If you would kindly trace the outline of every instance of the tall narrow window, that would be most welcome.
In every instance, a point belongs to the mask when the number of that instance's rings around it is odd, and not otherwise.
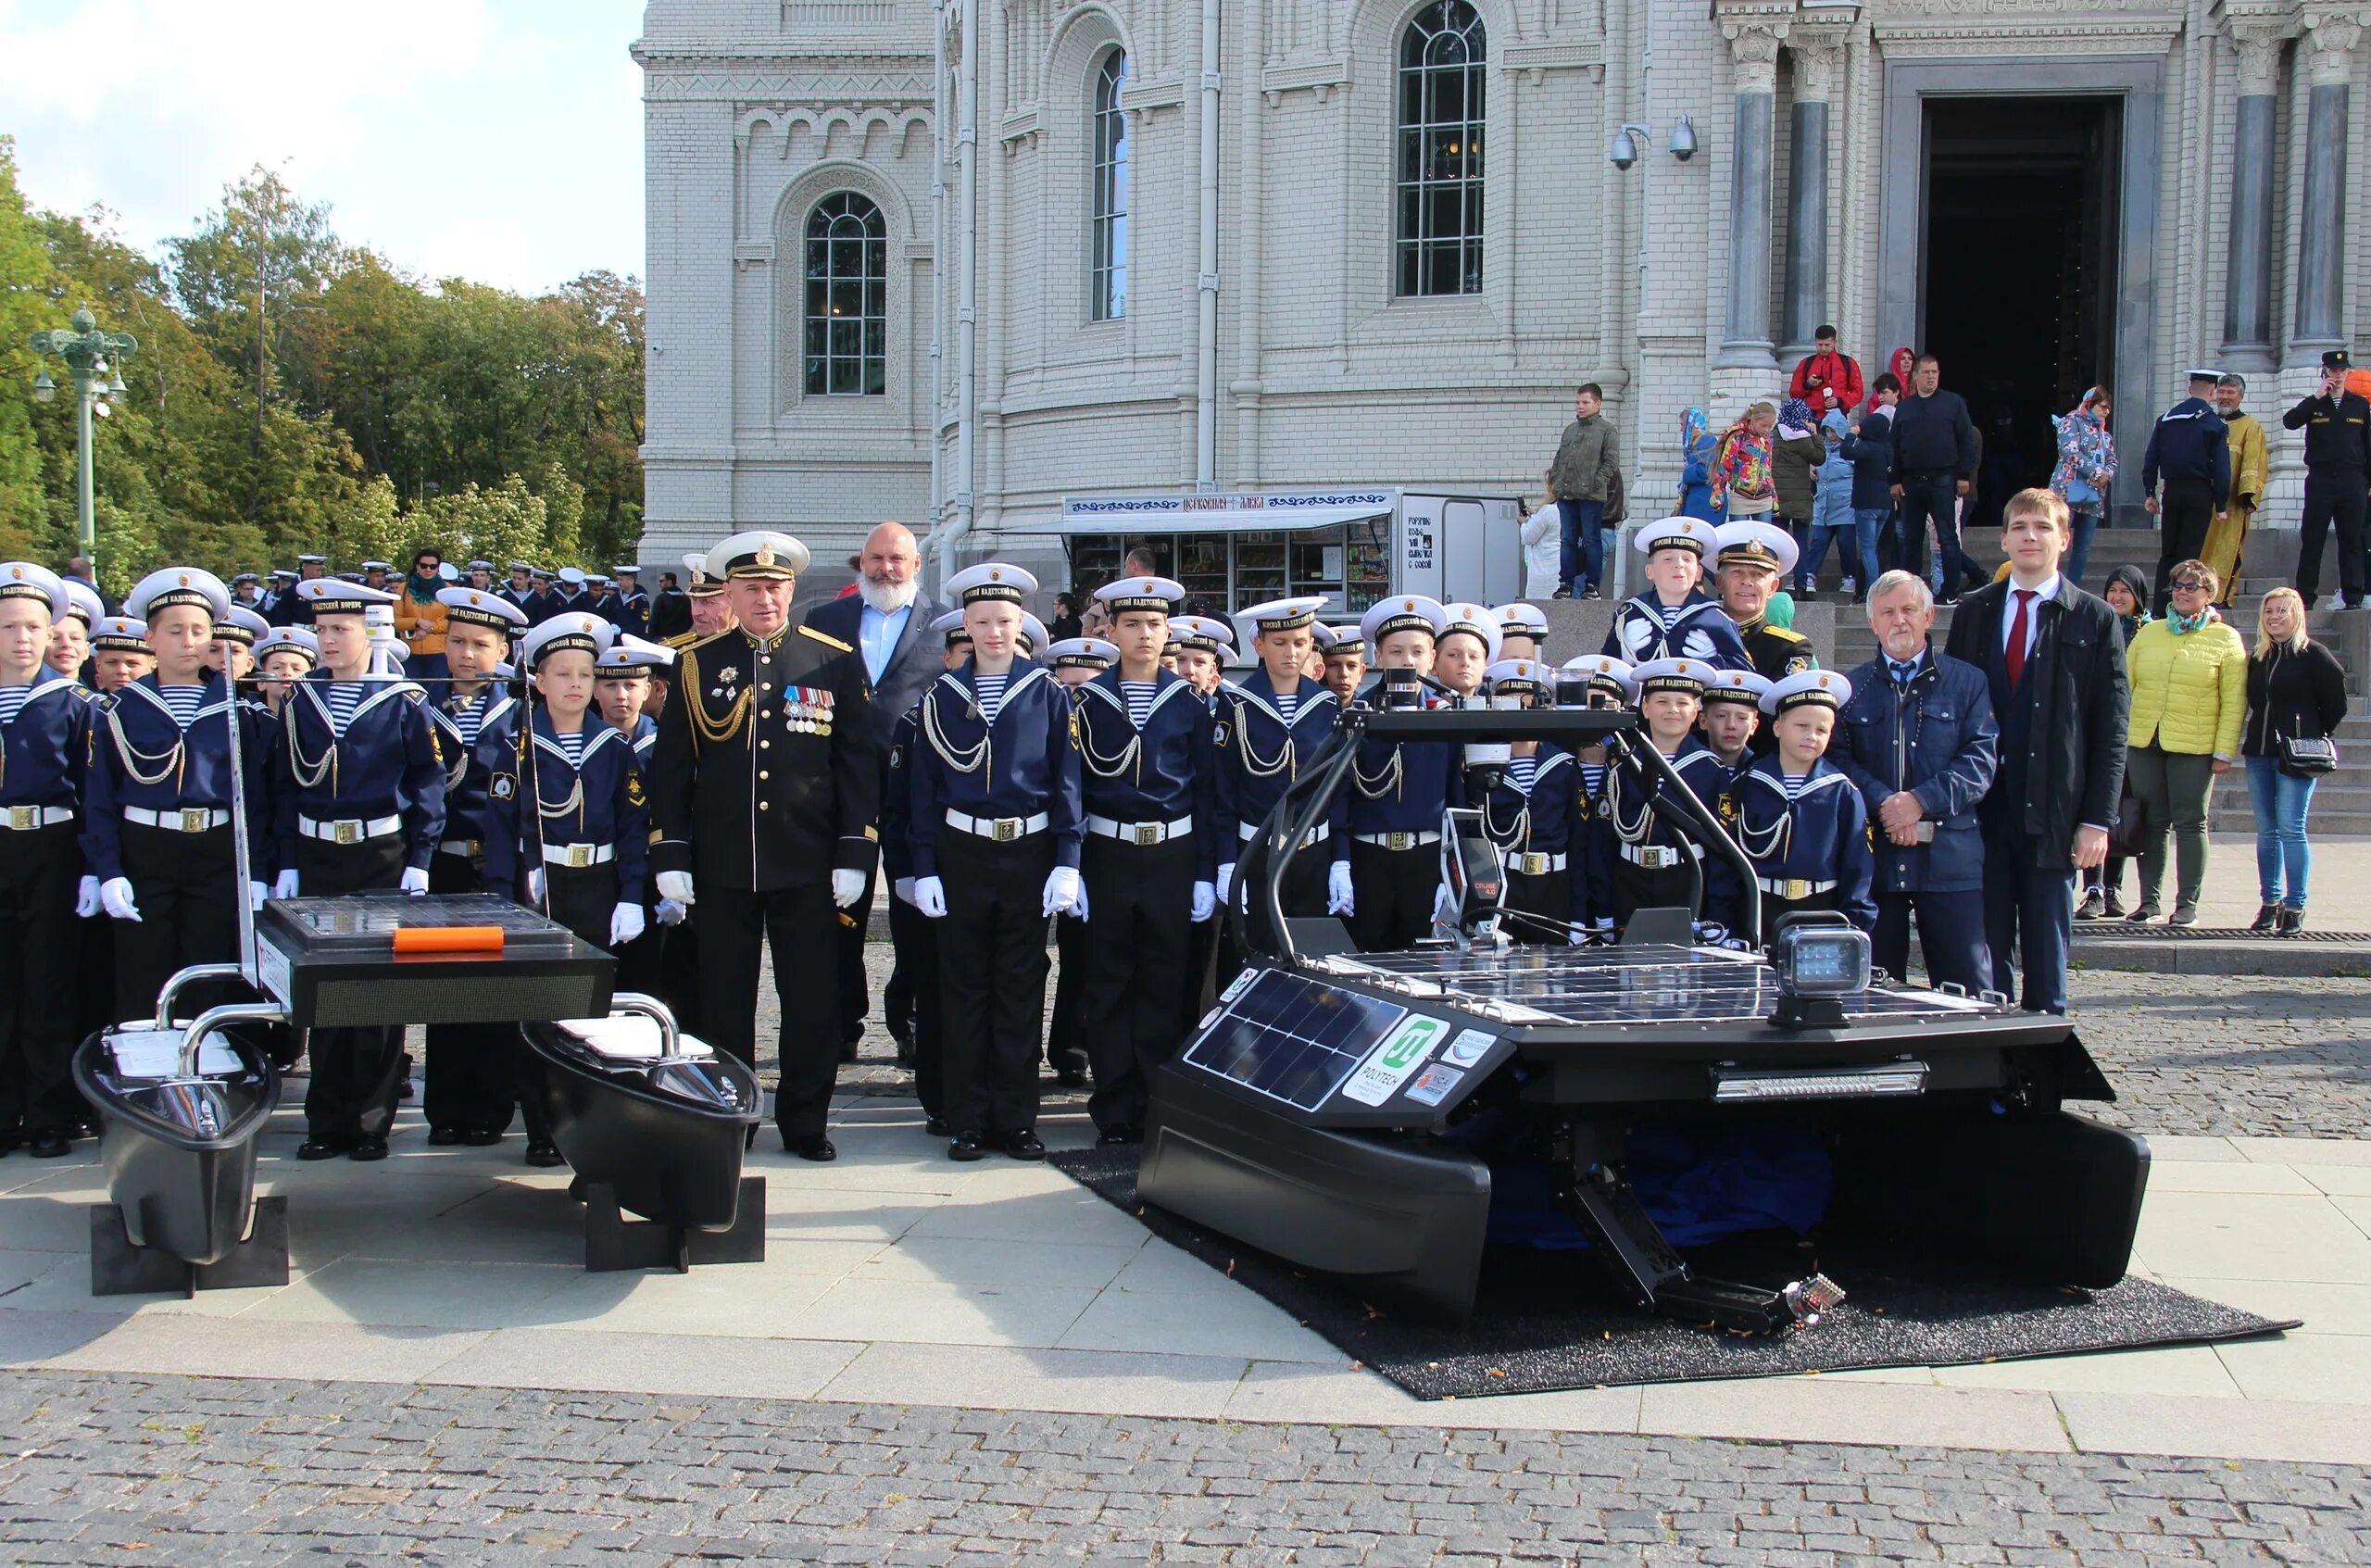
[[[885,392],[885,320],[886,255],[884,221],[877,206],[858,193],[842,191],[827,195],[810,210],[805,229],[804,380],[806,395],[880,395]]]
[[[1115,48],[1106,54],[1098,71],[1093,119],[1091,320],[1112,320],[1125,315],[1127,287],[1129,180],[1127,126],[1122,97],[1129,69],[1124,52]]]
[[[1403,33],[1399,73],[1396,294],[1406,297],[1480,292],[1483,274],[1485,27],[1468,0],[1437,0],[1419,13]]]

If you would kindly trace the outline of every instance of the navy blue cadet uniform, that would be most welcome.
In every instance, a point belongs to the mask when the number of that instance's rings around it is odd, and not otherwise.
[[[1055,867],[1077,868],[1084,828],[1079,758],[1073,737],[1073,707],[1069,692],[1046,666],[1015,657],[992,720],[985,716],[976,695],[973,662],[942,674],[921,699],[921,740],[910,767],[913,864],[918,880],[940,879],[947,911],[939,934],[946,1116],[957,1131],[1005,1145],[1035,1132],[1048,961],[1043,889]]]
[[[1667,658],[1696,658],[1721,668],[1754,668],[1737,627],[1716,600],[1695,589],[1679,605],[1665,609],[1652,587],[1619,607],[1600,652],[1635,665]]]
[[[612,916],[620,905],[642,905],[648,889],[650,810],[641,763],[631,738],[588,713],[583,730],[571,738],[558,732],[547,710],[538,703],[532,717],[532,745],[514,745],[514,780],[498,783],[493,809],[503,830],[488,840],[485,875],[494,886],[523,884],[529,872],[544,872],[544,900],[550,917],[596,947],[610,947]]]
[[[1533,758],[1514,758],[1483,803],[1487,835],[1506,851],[1507,884],[1503,905],[1562,923],[1572,922],[1580,905],[1586,857],[1577,852],[1581,807],[1577,764],[1573,754],[1553,742],[1542,742]],[[1561,945],[1568,937],[1520,923],[1509,929],[1518,941]]]
[[[1213,884],[1219,853],[1216,751],[1212,723],[1192,684],[1155,667],[1149,697],[1130,689],[1114,667],[1076,688],[1085,829],[1080,859],[1089,918],[1082,999],[1095,1073],[1089,1111],[1099,1131],[1123,1136],[1142,1128],[1153,1073],[1178,1045],[1187,1022],[1178,1005],[1186,991],[1195,883]],[[1132,701],[1144,709],[1141,726],[1134,719]]]
[[[1321,683],[1302,675],[1291,694],[1278,694],[1263,669],[1254,669],[1238,681],[1223,683],[1216,693],[1215,755],[1220,865],[1232,865],[1257,834],[1277,801],[1331,735],[1341,710],[1337,697]],[[1283,913],[1289,919],[1324,914],[1328,865],[1348,862],[1347,800],[1338,793],[1327,816],[1319,822],[1287,867],[1282,890]],[[1231,944],[1222,942],[1222,978],[1232,978],[1226,956]],[[1239,883],[1232,891],[1236,909],[1247,907]]]
[[[61,979],[71,974],[83,933],[75,914],[83,862],[76,828],[91,747],[92,694],[78,682],[43,665],[28,686],[0,689],[0,1150],[28,1135],[37,1144],[62,1137],[85,1113],[70,1077],[70,1059],[77,1043],[72,1011],[56,996]],[[37,569],[22,562],[0,568],[0,595],[19,590]],[[6,577],[22,566],[27,578]]]
[[[1914,914],[1929,984],[1956,984],[1974,994],[1991,985],[1991,962],[1983,927],[1984,843],[1976,809],[1993,784],[1998,763],[1998,733],[1984,670],[1923,647],[1913,659],[1900,662],[1881,654],[1849,673],[1854,688],[1826,754],[1858,786],[1871,820],[1875,859],[1873,961],[1898,979],[1907,973],[1911,921]],[[1914,845],[1896,846],[1876,820],[1881,806],[1897,792],[1916,797],[1931,836]]]
[[[89,874],[104,882],[119,876],[131,882],[141,920],[115,922],[116,1017],[128,1020],[150,1016],[164,979],[188,964],[237,961],[238,912],[235,900],[247,895],[237,877],[231,813],[234,807],[230,728],[235,700],[219,674],[206,679],[186,726],[175,714],[153,672],[97,702],[94,711],[94,747],[86,779],[82,848]],[[274,736],[270,716],[238,701],[241,789],[248,826],[251,878],[269,883],[274,870],[268,775]]]
[[[1754,867],[1761,892],[1761,944],[1767,946],[1784,914],[1805,910],[1839,911],[1864,932],[1873,929],[1877,912],[1870,892],[1874,867],[1866,808],[1849,776],[1822,757],[1800,781],[1789,782],[1778,756],[1762,757],[1737,774],[1719,803],[1723,819]],[[1720,856],[1708,862],[1708,916],[1752,941],[1752,935],[1737,929],[1744,915],[1737,872]]]
[[[1608,768],[1602,808],[1594,826],[1602,838],[1606,874],[1606,911],[1617,930],[1626,927],[1633,912],[1641,908],[1699,908],[1709,892],[1702,883],[1700,847],[1659,803],[1666,785],[1635,765],[1621,764]],[[1718,757],[1690,734],[1669,761],[1690,791],[1708,809],[1715,809],[1728,775]],[[1641,727],[1637,744],[1649,745]]]
[[[491,791],[497,777],[512,788],[518,728],[525,710],[508,684],[489,680],[473,697],[451,690],[429,710],[438,727],[446,772],[446,818],[444,834],[430,868],[431,892],[464,894],[489,891],[517,900],[516,872],[496,879],[484,869],[504,856],[495,846],[511,831],[507,821],[497,817]],[[508,1127],[517,1098],[514,1061],[515,1025],[433,1024],[425,1029],[425,1084],[421,1109],[433,1142],[494,1143]]]
[[[908,935],[905,959],[924,980],[915,988],[912,1044],[916,1093],[935,1136],[949,1131],[944,1123],[942,988],[938,982],[939,967],[937,922],[918,917]],[[884,869],[901,900],[907,897],[915,876],[911,830],[912,806],[910,773],[920,738],[921,704],[917,702],[897,721],[886,757],[886,773],[880,815],[881,848]]]
[[[2174,566],[2200,556],[2214,514],[2227,507],[2230,475],[2227,427],[2209,400],[2220,372],[2194,370],[2189,375],[2192,393],[2159,417],[2145,449],[2142,480],[2144,496],[2159,499],[2161,554],[2154,580],[2155,611],[2163,616],[2170,600],[2170,576]],[[2164,490],[2159,498],[2160,477]]]
[[[337,683],[322,669],[294,684],[283,705],[281,742],[273,747],[272,800],[281,869],[298,872],[300,896],[316,897],[395,887],[407,869],[426,874],[444,834],[445,775],[438,740],[422,688],[401,680]],[[305,1108],[313,1158],[383,1142],[393,1121],[403,1060],[400,1026],[310,1030],[311,1070]],[[360,699],[341,729],[332,712],[354,696]]]

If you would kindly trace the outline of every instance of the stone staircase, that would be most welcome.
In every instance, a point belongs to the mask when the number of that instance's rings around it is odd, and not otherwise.
[[[2318,784],[2311,816],[2315,835],[2371,834],[2371,705],[2365,704],[2366,672],[2371,672],[2371,611],[2334,614],[2317,605],[2309,611],[2309,632],[2336,651],[2346,669],[2354,711],[2339,731],[2340,767]],[[1849,671],[1876,655],[1863,610],[1842,596],[1833,553],[1815,598],[1798,605],[1794,627],[1809,639],[1825,667]],[[2228,619],[2243,638],[2252,644],[2262,593],[2289,580],[2295,555],[2295,534],[2273,533],[2254,538]],[[1551,628],[1548,657],[1558,662],[1600,647],[1614,608],[1611,600],[1543,602]],[[2153,576],[2159,535],[2151,529],[2113,529],[2096,534],[2087,571],[2094,588],[2114,566],[2128,563]],[[2210,804],[2210,829],[2218,832],[2252,833],[2253,820],[2243,772],[2236,770],[2217,784]],[[1982,530],[1968,541],[1968,556],[1989,570],[2001,560],[1997,531]],[[1938,611],[1935,641],[1939,647],[1947,636],[1951,610]],[[2334,578],[2334,568],[2325,559],[2325,578]]]

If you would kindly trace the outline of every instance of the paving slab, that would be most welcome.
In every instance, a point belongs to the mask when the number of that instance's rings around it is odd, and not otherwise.
[[[1028,1410],[1213,1418],[1225,1412],[1248,1366],[1243,1358],[1146,1352],[994,1346],[875,1345],[867,1348],[822,1386],[819,1397],[833,1401],[1010,1407],[1014,1390],[1026,1389]]]
[[[2051,1395],[2038,1391],[1842,1382],[1821,1377],[1734,1380],[1645,1386],[1640,1404],[1638,1431],[1650,1434],[1778,1441],[2063,1451],[2070,1446]]]
[[[2217,1456],[2238,1460],[2290,1461],[2346,1465],[2371,1465],[2371,1423],[2359,1405],[2266,1400],[2235,1400],[2173,1396],[2067,1392],[2055,1399],[2074,1446],[2086,1452]]]
[[[860,1343],[818,1339],[773,1340],[755,1348],[745,1338],[716,1336],[687,1327],[684,1332],[631,1332],[606,1326],[598,1331],[496,1330],[434,1366],[422,1381],[463,1386],[768,1399],[810,1399],[865,1348]]]

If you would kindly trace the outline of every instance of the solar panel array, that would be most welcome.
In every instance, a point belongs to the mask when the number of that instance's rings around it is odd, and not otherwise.
[[[1220,1021],[1188,1047],[1184,1061],[1303,1110],[1314,1110],[1335,1093],[1386,1035],[1406,1016],[1407,1009],[1325,985],[1303,975],[1268,970],[1229,1004]]]

